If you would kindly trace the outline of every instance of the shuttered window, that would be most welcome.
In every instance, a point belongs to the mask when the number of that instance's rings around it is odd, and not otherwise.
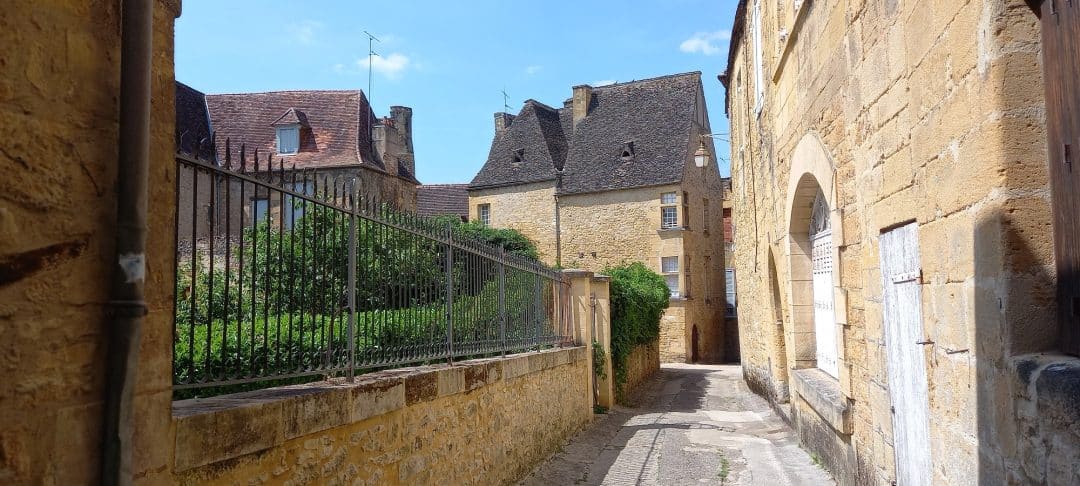
[[[1043,57],[1049,175],[1051,190],[1056,264],[1058,280],[1057,292],[1060,324],[1062,332],[1063,351],[1080,355],[1080,1],[1058,0],[1030,0],[1041,20],[1043,48]]]

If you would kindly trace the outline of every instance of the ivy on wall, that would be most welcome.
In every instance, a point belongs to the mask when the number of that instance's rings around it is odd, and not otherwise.
[[[611,358],[617,387],[620,394],[627,379],[627,359],[635,346],[652,343],[659,338],[660,319],[664,311],[669,305],[670,292],[662,276],[648,268],[640,262],[635,262],[605,269],[603,273],[611,277],[610,288],[611,322]]]

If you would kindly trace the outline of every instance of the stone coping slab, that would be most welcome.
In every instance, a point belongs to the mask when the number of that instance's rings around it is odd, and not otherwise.
[[[174,471],[179,472],[273,448],[289,440],[385,414],[416,404],[459,393],[467,392],[504,380],[508,381],[525,375],[587,359],[586,347],[575,346],[446,364],[422,366],[381,371],[357,376],[352,384],[343,378],[219,396],[175,401],[172,407],[172,420],[175,428]]]
[[[793,370],[791,374],[795,391],[836,431],[845,435],[850,435],[852,431],[851,409],[846,398],[842,394],[838,380],[817,368]]]

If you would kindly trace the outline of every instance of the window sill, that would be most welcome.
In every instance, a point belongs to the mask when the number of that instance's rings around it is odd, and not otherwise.
[[[660,227],[657,231],[661,233],[670,232],[675,232],[690,231],[689,227],[678,226],[674,227]]]
[[[846,398],[841,393],[839,383],[837,379],[816,368],[793,370],[791,374],[793,383],[796,393],[800,396],[836,431],[847,436],[852,433],[851,410]]]

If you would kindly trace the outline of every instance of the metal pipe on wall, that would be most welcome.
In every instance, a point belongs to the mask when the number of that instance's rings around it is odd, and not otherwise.
[[[147,178],[149,162],[153,0],[123,0],[122,5],[120,106],[119,111],[119,153],[117,179],[116,266],[112,277],[109,307],[110,321],[108,331],[105,410],[101,465],[101,481],[103,485],[126,485],[132,483],[133,396],[137,378],[138,351],[142,321],[146,313],[144,298],[146,227],[147,213]]]

